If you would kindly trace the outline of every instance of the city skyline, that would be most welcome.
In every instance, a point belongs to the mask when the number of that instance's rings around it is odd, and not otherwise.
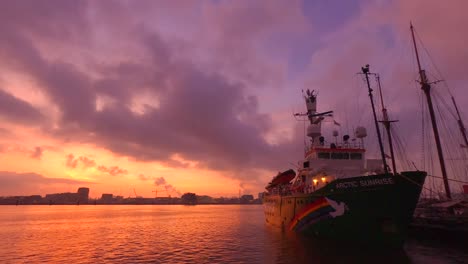
[[[442,5],[437,1],[298,1],[135,1],[98,2],[94,1],[9,1],[0,4],[0,164],[0,196],[38,194],[73,191],[79,186],[90,186],[92,198],[101,193],[112,193],[126,197],[135,192],[144,197],[153,197],[155,191],[178,196],[187,192],[229,197],[262,192],[273,174],[294,167],[293,162],[301,157],[303,149],[303,124],[293,119],[293,113],[305,110],[301,90],[318,90],[318,109],[335,111],[333,119],[324,124],[324,135],[331,140],[331,131],[336,128],[341,135],[348,134],[359,124],[368,128],[368,156],[378,156],[364,84],[356,74],[365,63],[381,75],[385,98],[392,117],[399,120],[398,129],[408,142],[407,150],[412,160],[419,165],[420,135],[418,114],[421,107],[409,30],[410,20],[415,25],[418,38],[430,54],[421,56],[432,80],[444,79],[457,99],[461,112],[465,115],[468,96],[465,89],[468,52],[464,46],[467,35],[461,33],[468,19],[464,13],[468,5],[465,1],[450,1]],[[447,93],[445,83],[433,85],[437,94]]]

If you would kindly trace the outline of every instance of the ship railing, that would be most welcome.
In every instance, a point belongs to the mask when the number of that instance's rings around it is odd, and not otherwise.
[[[335,142],[324,142],[323,144],[317,143],[319,144],[311,144],[307,147],[310,149],[315,148],[329,148],[348,149],[363,149],[364,147],[363,143],[361,142],[343,142],[339,143]]]
[[[268,195],[282,195],[280,196],[291,195],[292,193],[292,192],[289,185],[282,185],[269,189]]]

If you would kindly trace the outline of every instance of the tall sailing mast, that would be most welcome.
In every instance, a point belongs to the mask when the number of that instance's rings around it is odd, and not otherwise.
[[[431,90],[431,86],[427,78],[425,71],[421,67],[419,56],[414,34],[414,29],[411,23],[410,26],[414,48],[418,66],[420,78],[420,82],[421,88],[425,93],[429,110],[434,136],[438,154],[444,185],[447,198],[451,200],[451,194],[446,169],[442,148],[436,119],[433,106],[430,90]]]
[[[373,114],[376,130],[376,131],[378,138],[381,155],[382,160],[384,167],[385,174],[388,174],[388,167],[385,156],[384,149],[381,136],[375,109],[372,92],[373,91],[370,86],[369,78],[369,74],[372,74],[369,69],[369,65],[367,64],[366,66],[361,68],[362,72],[365,76],[368,88],[369,95],[371,103]]]
[[[382,111],[383,119],[384,120],[380,121],[384,126],[386,130],[387,134],[390,151],[392,164],[393,174],[397,174],[395,158],[392,140],[391,131],[391,123],[396,122],[398,121],[396,120],[389,120],[387,109],[386,109],[384,104],[381,85],[380,81],[380,77],[377,73],[376,75],[376,79],[378,84],[381,102]]]

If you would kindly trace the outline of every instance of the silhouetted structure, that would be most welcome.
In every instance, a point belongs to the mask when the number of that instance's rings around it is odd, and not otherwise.
[[[100,201],[101,203],[105,203],[109,204],[114,202],[113,195],[114,194],[102,194]]]
[[[86,204],[88,203],[89,195],[89,188],[84,187],[80,187],[76,193],[62,193],[50,194],[46,194],[45,199],[50,204]]]
[[[18,196],[0,197],[0,205],[32,205],[36,204],[51,205],[76,205],[85,204],[102,205],[119,204],[123,205],[127,204],[138,205],[147,205],[156,204],[160,205],[181,204],[256,204],[261,203],[261,199],[254,199],[253,195],[245,195],[241,197],[222,197],[216,198],[206,195],[197,195],[194,193],[185,193],[181,198],[175,197],[157,197],[153,198],[135,197],[131,197],[125,198],[121,196],[114,196],[113,194],[107,193],[102,194],[99,199],[89,199],[89,193],[90,189],[86,187],[80,187],[76,193],[60,193],[48,194],[44,197],[39,195],[23,196]]]
[[[242,195],[240,199],[240,203],[244,204],[253,203],[254,199],[254,196],[252,195]]]
[[[197,203],[197,197],[195,193],[186,193],[182,195],[181,199],[183,204],[188,204],[193,205]]]
[[[78,194],[79,202],[82,203],[88,203],[89,197],[89,191],[90,189],[86,187],[80,187],[77,192]]]

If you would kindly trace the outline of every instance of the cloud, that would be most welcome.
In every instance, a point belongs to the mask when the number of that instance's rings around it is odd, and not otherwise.
[[[34,151],[31,154],[31,158],[37,159],[41,159],[42,155],[44,151],[45,150],[41,147],[35,147]]]
[[[77,167],[80,163],[83,169],[91,168],[96,166],[96,162],[88,157],[82,156],[75,158],[73,154],[70,154],[66,156],[66,166],[72,168],[77,168]]]
[[[34,126],[41,123],[41,133],[60,141],[89,144],[112,151],[116,155],[140,161],[156,161],[175,168],[190,166],[183,161],[193,162],[194,167],[221,171],[226,175],[246,182],[259,177],[255,170],[282,170],[302,155],[302,124],[292,128],[293,135],[271,144],[264,137],[287,125],[283,119],[275,119],[270,111],[282,111],[291,101],[298,102],[300,88],[320,89],[319,108],[336,111],[337,121],[344,124],[348,114],[349,126],[366,125],[370,130],[372,123],[367,124],[367,103],[364,88],[355,73],[366,63],[382,75],[386,98],[392,115],[400,117],[401,125],[412,139],[417,133],[415,118],[407,114],[417,112],[417,89],[410,90],[415,78],[409,62],[398,62],[401,37],[407,35],[408,17],[414,15],[421,36],[427,36],[433,50],[455,83],[465,82],[465,74],[467,53],[463,46],[465,36],[459,33],[466,19],[461,2],[446,3],[442,11],[436,2],[414,1],[379,2],[371,4],[362,1],[343,19],[329,27],[311,26],[300,1],[289,2],[223,1],[207,2],[200,5],[190,3],[114,2],[48,1],[44,4],[23,1],[2,3],[0,10],[0,30],[3,36],[0,42],[1,65],[31,81],[57,111],[59,116],[53,123],[45,121],[38,110],[18,95],[0,91],[0,116],[14,122]],[[127,173],[125,169],[98,165],[84,157],[75,158],[71,153],[65,162],[68,167],[75,168],[81,164],[86,167],[98,167],[102,172],[119,175]],[[306,61],[302,75],[292,72],[290,61]],[[296,47],[306,48],[297,43],[306,43],[307,52],[297,52]],[[333,15],[327,16],[327,24],[335,21]],[[461,96],[461,105],[468,103],[466,96]],[[288,79],[289,73],[300,78]],[[416,12],[424,4],[424,12]]]
[[[7,92],[0,89],[0,119],[3,119],[13,123],[16,123],[30,126],[40,124],[44,119],[43,115],[37,109],[27,102],[15,97]]]
[[[154,178],[154,185],[164,187],[164,191],[168,194],[166,195],[170,195],[174,193],[179,196],[181,195],[181,192],[176,189],[173,185],[167,183],[166,179],[163,177],[156,177],[158,178]],[[158,190],[161,191],[163,190]]]
[[[148,176],[145,176],[144,174],[140,174],[139,173],[138,178],[143,181],[147,181],[148,180],[152,178]]]
[[[156,186],[165,185],[166,185],[166,181],[164,177],[157,177],[159,178],[155,178],[154,183]]]
[[[72,168],[76,168],[78,164],[79,159],[74,159],[74,155],[73,154],[69,154],[68,156],[67,154],[66,161],[66,166]]]
[[[66,156],[66,166],[74,169],[80,167],[83,169],[86,169],[96,167],[98,171],[106,173],[113,176],[123,175],[127,175],[128,171],[117,166],[112,166],[108,167],[103,165],[97,165],[97,163],[93,160],[87,157],[83,156],[81,156],[77,158],[75,158],[73,154],[70,154]],[[143,179],[145,176],[141,174],[139,179]]]
[[[47,48],[39,48],[32,39],[43,37],[13,31],[9,32],[16,45],[0,45],[1,49],[8,51],[9,56],[25,73],[38,82],[42,90],[59,110],[61,114],[56,127],[47,129],[50,136],[80,142],[87,141],[110,150],[119,155],[129,156],[138,160],[151,161],[159,161],[172,166],[181,166],[181,162],[175,162],[171,157],[176,154],[187,160],[196,161],[199,167],[221,170],[242,170],[257,167],[269,167],[277,161],[279,157],[289,150],[289,146],[270,146],[263,136],[271,129],[271,119],[268,115],[259,113],[257,96],[248,94],[244,83],[230,81],[223,73],[201,71],[197,65],[190,62],[189,58],[175,58],[178,52],[175,40],[165,40],[160,33],[143,26],[137,26],[127,33],[129,37],[139,49],[129,49],[129,53],[143,53],[147,59],[137,62],[130,60],[122,60],[117,63],[95,64],[97,76],[92,76],[93,68],[83,71],[79,64],[62,61],[58,58],[51,60]],[[149,93],[159,100],[158,106],[146,106],[144,113],[135,113],[129,103],[141,92]],[[97,98],[102,97],[112,98],[113,103],[98,109],[96,105]],[[71,157],[67,157],[67,166],[75,168],[78,162]],[[101,167],[102,171],[120,174],[124,171]],[[245,173],[238,173],[236,177],[244,177]],[[108,45],[113,40],[107,39],[104,45]],[[91,55],[90,60],[98,59]]]
[[[98,165],[98,170],[105,173],[109,173],[108,174],[113,176],[124,175],[128,173],[128,171],[124,169],[120,168],[117,166],[108,167],[101,165],[99,167]]]
[[[82,165],[85,169],[88,168],[94,167],[96,165],[95,161],[90,159],[86,157],[81,156],[80,155],[79,160],[82,164]]]
[[[35,173],[21,173],[5,171],[0,171],[0,193],[7,195],[20,195],[44,193],[53,190],[59,189],[63,187],[71,185],[73,186],[87,184],[94,184],[91,182],[83,181],[71,179],[63,178],[49,178],[39,174]]]

